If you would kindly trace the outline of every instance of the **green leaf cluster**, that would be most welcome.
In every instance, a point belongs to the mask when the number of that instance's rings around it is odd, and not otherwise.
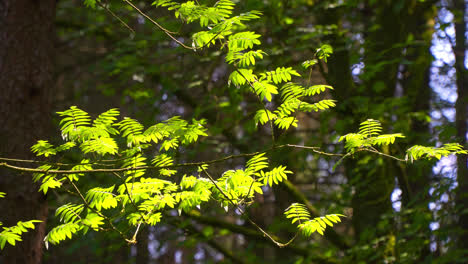
[[[6,244],[7,243],[11,245],[11,246],[15,246],[17,241],[22,241],[21,236],[24,233],[28,231],[28,229],[35,229],[34,223],[39,223],[43,221],[37,220],[30,220],[28,221],[18,221],[16,225],[15,226],[7,227],[2,227],[3,223],[1,222],[0,221],[0,226],[3,230],[0,233],[0,250],[3,250]],[[3,192],[0,192],[0,198],[4,198],[7,194]]]
[[[297,222],[298,223],[298,227],[302,234],[306,236],[311,236],[315,232],[320,233],[318,234],[323,235],[326,228],[328,226],[332,227],[335,224],[341,221],[340,217],[346,217],[341,214],[330,214],[320,217],[316,217],[312,219],[310,214],[305,205],[298,203],[293,203],[285,210],[284,214],[288,219],[290,218],[293,224]]]
[[[439,160],[443,157],[448,156],[454,154],[468,154],[468,151],[464,149],[460,144],[456,143],[447,143],[440,147],[430,147],[418,145],[413,146],[407,150],[406,158],[404,159],[408,160],[408,159],[412,162],[415,160],[423,158],[430,158],[428,159],[434,158]]]
[[[28,229],[33,229],[35,228],[34,223],[38,223],[43,221],[37,220],[30,220],[25,222],[19,221],[15,226],[7,227],[2,227],[3,229],[0,233],[0,249],[4,250],[3,249],[7,243],[13,246],[15,246],[17,241],[22,241],[21,236],[24,233],[28,231]],[[2,224],[0,221],[0,226],[2,226]]]
[[[297,120],[295,115],[297,111],[308,112],[325,110],[335,106],[335,100],[328,99],[324,99],[314,103],[305,102],[304,97],[308,97],[312,95],[317,95],[323,92],[327,89],[334,89],[330,86],[326,85],[317,85],[307,88],[295,83],[289,82],[280,87],[282,103],[272,112],[264,109],[258,110],[254,118],[256,124],[264,124],[271,121],[280,129],[287,129],[291,126],[297,127]],[[275,78],[278,82],[290,79],[290,76],[285,79],[281,77],[271,77],[275,82]],[[275,76],[274,74],[269,76]]]
[[[340,137],[339,142],[344,141],[346,149],[351,152],[355,151],[356,149],[369,147],[376,146],[389,145],[394,143],[397,138],[405,138],[401,133],[389,134],[381,134],[382,130],[381,122],[372,119],[368,119],[360,124],[359,133],[351,133]]]

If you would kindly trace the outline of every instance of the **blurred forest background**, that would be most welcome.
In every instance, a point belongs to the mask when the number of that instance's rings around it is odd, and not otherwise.
[[[446,158],[439,162],[423,161],[405,164],[378,155],[358,154],[332,170],[337,158],[314,155],[306,151],[280,149],[271,153],[270,159],[285,165],[295,173],[286,183],[270,189],[248,213],[257,223],[276,235],[286,238],[294,232],[294,226],[284,220],[283,209],[293,202],[303,202],[315,214],[342,213],[348,216],[343,223],[327,231],[324,236],[314,235],[311,239],[300,238],[287,248],[279,248],[233,211],[226,213],[220,208],[202,208],[203,214],[193,213],[166,219],[161,223],[140,233],[137,244],[129,246],[114,233],[89,233],[45,250],[41,239],[54,221],[54,210],[66,199],[67,193],[50,192],[44,198],[32,184],[30,175],[1,170],[0,184],[13,198],[0,201],[1,217],[6,226],[20,220],[41,219],[49,222],[24,236],[24,241],[1,252],[0,264],[19,263],[152,263],[468,263],[468,172],[466,155]],[[201,53],[183,49],[122,1],[103,1],[94,9],[86,8],[80,0],[1,0],[0,5],[0,156],[24,159],[33,157],[29,148],[39,139],[59,137],[56,129],[58,117],[52,113],[75,105],[95,115],[115,107],[146,125],[178,115],[185,119],[206,118],[210,137],[181,153],[180,160],[197,161],[262,150],[269,144],[269,126],[256,128],[252,118],[258,108],[256,100],[227,85],[230,69],[217,49],[206,49]],[[285,132],[277,131],[278,143],[299,144],[320,147],[326,151],[340,153],[343,149],[339,136],[356,131],[360,123],[368,118],[380,120],[386,131],[402,133],[407,137],[385,151],[389,154],[404,158],[406,147],[416,144],[437,145],[447,142],[458,142],[466,147],[468,96],[466,50],[467,1],[461,0],[237,0],[236,11],[259,10],[264,15],[250,24],[252,30],[262,34],[262,49],[269,54],[257,67],[268,69],[269,65],[286,65],[304,72],[300,67],[303,61],[314,58],[316,49],[329,43],[335,51],[326,64],[320,63],[313,68],[308,85],[327,83],[335,88],[324,96],[338,100],[337,107],[329,111],[299,115],[299,126]],[[165,9],[151,6],[151,1],[132,1],[135,5],[170,30],[182,41],[189,45],[191,36],[200,26],[184,24]],[[236,159],[211,167],[218,175],[226,169],[244,165],[246,160]],[[125,21],[135,32],[123,26],[117,17]]]

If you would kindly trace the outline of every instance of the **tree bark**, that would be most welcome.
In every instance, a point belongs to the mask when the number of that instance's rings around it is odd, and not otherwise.
[[[145,264],[149,263],[150,259],[150,253],[148,249],[149,237],[149,229],[147,226],[146,228],[142,228],[139,234],[136,246],[137,247],[136,260],[136,264]]]
[[[56,0],[1,0],[0,5],[0,78],[1,89],[0,98],[0,156],[5,157],[26,159],[34,157],[29,148],[39,139],[47,138],[51,113],[50,98],[50,92],[53,85],[53,57],[54,21]],[[14,246],[7,245],[0,256],[0,263],[41,263],[42,256],[43,240],[45,233],[45,222],[47,218],[47,208],[45,196],[38,192],[37,186],[33,184],[31,175],[8,171],[1,171],[0,184],[0,191],[7,193],[6,199],[0,199],[1,220],[5,226],[13,226],[19,221],[35,219],[44,221],[35,228],[22,236],[23,241]]]
[[[453,2],[453,11],[455,15],[455,44],[454,51],[455,57],[456,79],[457,92],[458,96],[456,103],[456,121],[457,139],[459,143],[466,147],[467,141],[466,137],[467,131],[468,109],[468,85],[467,70],[464,65],[465,61],[466,43],[465,35],[467,31],[465,17],[466,8],[464,0],[457,0]],[[457,176],[458,186],[456,196],[456,206],[460,213],[459,217],[458,226],[462,231],[457,240],[457,245],[458,249],[467,251],[468,245],[468,213],[466,209],[468,208],[468,178],[467,155],[459,155],[457,158]]]

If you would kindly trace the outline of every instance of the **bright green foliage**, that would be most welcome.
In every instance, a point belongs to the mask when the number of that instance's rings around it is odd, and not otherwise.
[[[406,160],[410,159],[412,163],[415,160],[422,158],[434,158],[439,159],[442,157],[448,156],[454,154],[468,154],[468,151],[463,149],[461,145],[457,143],[449,143],[439,147],[429,147],[417,145],[413,146],[407,150]]]
[[[332,89],[333,91],[333,87],[332,87],[328,85],[315,85],[308,88],[304,91],[304,95],[307,96],[312,96],[317,94],[317,95],[323,92],[327,89]]]
[[[114,190],[114,186],[110,186],[112,187],[106,188],[97,187],[89,190],[86,195],[85,198],[91,208],[95,208],[99,211],[101,211],[101,207],[103,209],[115,208],[117,205],[117,200],[112,192]]]
[[[319,94],[327,89],[332,89],[332,87],[325,85],[319,85],[313,86],[307,89],[295,83],[285,83],[280,90],[281,92],[282,103],[272,112],[264,109],[258,110],[254,118],[256,124],[264,124],[271,121],[280,129],[287,129],[291,126],[297,127],[297,120],[295,116],[296,111],[300,111],[307,112],[325,110],[330,108],[336,106],[335,100],[325,99],[312,104],[303,100],[303,96],[309,96]],[[269,77],[266,76],[262,79],[271,79],[278,83],[286,79],[279,79],[283,77]],[[237,78],[237,75],[231,75],[232,78]],[[285,78],[289,81],[291,76]],[[262,90],[258,93],[261,95]],[[259,87],[263,89],[263,86]],[[269,75],[273,76],[277,75]]]
[[[323,235],[327,225],[331,227],[336,223],[341,222],[340,216],[341,217],[345,217],[344,215],[338,214],[331,214],[326,216],[318,217],[304,222],[300,224],[299,225],[298,227],[306,237],[312,235],[312,233],[317,232],[321,235]]]
[[[173,166],[174,164],[173,158],[164,153],[159,155],[158,155],[152,160],[152,164],[157,167],[166,167]],[[163,176],[171,176],[176,173],[176,170],[172,170],[167,168],[163,168],[159,170],[159,174]]]
[[[238,69],[237,71],[233,71],[230,76],[229,78],[229,82],[227,83],[231,84],[231,83],[238,87],[246,84],[250,84],[254,82],[257,78],[258,77],[252,73],[254,72],[250,69]]]
[[[82,219],[83,229],[84,233],[86,233],[89,229],[90,228],[96,231],[99,230],[99,226],[103,225],[104,224],[103,219],[104,221],[104,218],[95,213],[88,211],[87,215],[85,219]]]
[[[114,108],[107,111],[99,115],[93,122],[93,126],[97,128],[103,129],[108,133],[111,135],[115,135],[119,133],[116,129],[112,127],[112,126],[117,119],[116,116],[119,116],[120,114],[119,110]]]
[[[96,186],[87,190],[83,196],[83,204],[67,204],[58,208],[56,214],[63,223],[50,231],[45,241],[55,244],[68,238],[80,230],[86,231],[90,228],[94,230],[99,230],[100,226],[105,224],[102,211],[118,208],[124,212],[122,216],[129,220],[129,226],[141,223],[153,225],[160,221],[162,215],[161,211],[167,208],[171,209],[178,205],[180,209],[189,210],[210,199],[212,184],[203,179],[182,188],[174,183],[155,178],[145,178],[147,171],[146,167],[151,166],[143,150],[151,148],[161,151],[153,157],[151,164],[153,168],[157,168],[160,176],[170,176],[176,174],[177,170],[169,168],[174,165],[173,157],[164,151],[175,150],[181,144],[186,145],[196,142],[202,136],[206,136],[206,130],[203,126],[204,122],[195,120],[190,123],[177,117],[168,120],[154,125],[145,130],[144,126],[134,119],[126,118],[118,122],[119,110],[112,109],[100,115],[93,121],[87,113],[75,107],[58,114],[64,117],[61,123],[64,139],[70,141],[56,148],[51,144],[45,141],[40,141],[31,148],[38,156],[65,151],[79,150],[86,156],[92,153],[96,154],[84,159],[69,169],[73,171],[88,171],[100,165],[92,165],[99,162],[95,157],[112,156],[120,156],[120,167],[124,169],[120,182],[115,193],[115,185],[110,187]],[[34,180],[41,182],[40,191],[46,192],[52,188],[57,188],[72,182],[78,184],[80,179],[87,174],[82,172],[67,174],[50,174],[46,172],[57,168],[50,165],[43,165],[37,168],[45,173],[34,173]],[[128,206],[129,202],[138,207],[131,210]],[[82,214],[86,206],[88,210],[85,218]],[[127,142],[122,147],[116,142]],[[138,208],[138,212],[133,211]]]
[[[210,31],[201,31],[193,34],[192,36],[193,42],[192,46],[195,48],[199,48],[208,47],[214,44],[216,40],[225,40],[227,36],[231,35],[236,28],[245,28],[246,26],[243,22],[259,18],[261,14],[260,12],[252,10],[252,11],[240,14],[239,16],[235,16],[221,20],[217,25],[212,25]],[[239,48],[239,50],[231,50],[233,54],[228,54],[226,59],[227,61],[234,56],[235,53],[241,51]]]
[[[258,193],[262,194],[263,192],[261,188],[262,184],[255,180],[252,174],[247,171],[241,170],[229,170],[224,173],[221,178],[218,179],[216,183],[221,189],[221,191],[217,189],[213,189],[214,196],[221,201],[221,205],[227,210],[227,206],[231,204],[235,204],[236,205],[242,202],[247,198],[253,198],[254,193]]]
[[[277,184],[287,179],[287,174],[291,174],[294,172],[286,170],[286,166],[279,166],[268,172],[260,171],[260,180],[264,182],[262,184],[272,186],[273,184]]]
[[[99,155],[103,156],[107,154],[115,154],[118,152],[118,148],[117,144],[112,138],[104,137],[99,137],[101,138],[92,139],[82,143],[80,147],[82,148],[83,153],[91,153],[93,152],[98,154]]]
[[[259,123],[263,125],[266,123],[271,122],[269,121],[277,119],[277,115],[268,110],[265,110],[261,109],[256,112],[254,119],[255,122],[258,126],[258,122]]]
[[[85,137],[81,137],[81,130],[87,128],[90,124],[91,119],[89,115],[84,110],[79,109],[75,106],[71,106],[68,110],[62,112],[58,112],[58,114],[63,117],[60,122],[63,140],[79,141],[81,142],[89,138]],[[99,133],[103,133],[100,129],[93,132]],[[95,136],[100,136],[99,134]]]
[[[60,222],[63,222],[63,224],[57,226],[52,229],[47,235],[44,239],[47,248],[49,242],[53,244],[57,244],[64,240],[69,239],[75,234],[79,231],[83,230],[85,234],[90,228],[96,231],[104,224],[103,217],[95,213],[90,210],[87,210],[86,217],[83,218],[81,215],[84,209],[84,204],[73,204],[69,203],[57,208],[55,215],[60,218]]]
[[[381,135],[382,127],[379,121],[371,119],[369,119],[361,123],[358,133],[353,133],[345,135],[340,137],[339,141],[345,141],[345,146],[347,150],[352,152],[359,148],[363,148],[370,147],[377,145],[389,145],[394,143],[397,138],[405,138],[401,133],[391,134],[385,134]]]
[[[34,223],[38,223],[43,221],[37,220],[32,220],[28,221],[24,221],[26,222],[19,221],[15,226],[9,227],[2,227],[3,229],[0,233],[0,250],[4,250],[3,249],[8,241],[9,245],[15,246],[17,241],[22,241],[21,236],[21,235],[29,230],[26,229],[33,229],[35,228]],[[3,192],[0,192],[0,198],[4,198],[7,194]],[[0,220],[0,226],[4,225],[3,224]]]
[[[244,53],[242,52],[231,52],[227,54],[226,61],[230,64],[236,63],[234,64],[238,66],[241,67],[246,67],[251,65],[255,65],[256,61],[256,59],[263,59],[263,55],[267,54],[261,50],[257,50],[255,51],[249,51]]]
[[[66,204],[58,208],[56,214],[63,224],[54,227],[44,240],[56,244],[81,231],[87,232],[90,228],[96,231],[113,229],[123,236],[134,230],[136,235],[141,225],[155,225],[163,220],[166,212],[190,212],[210,201],[220,204],[227,211],[229,206],[249,206],[256,194],[261,195],[265,189],[281,183],[292,173],[282,164],[271,169],[264,153],[253,156],[246,164],[245,169],[226,170],[221,176],[212,177],[208,172],[208,163],[178,164],[174,158],[178,156],[179,148],[199,141],[202,136],[207,136],[204,120],[193,120],[189,122],[178,117],[174,117],[146,128],[138,120],[127,117],[119,118],[120,113],[116,108],[103,113],[93,120],[90,115],[75,106],[58,114],[64,119],[60,122],[62,138],[67,142],[57,147],[46,141],[40,141],[31,148],[36,155],[47,157],[65,151],[78,153],[82,162],[66,168],[75,171],[86,171],[68,174],[48,173],[52,170],[64,169],[57,166],[43,165],[37,168],[43,171],[34,175],[34,180],[41,182],[40,190],[46,193],[49,189],[67,186],[82,200],[80,204]],[[233,17],[234,1],[219,0],[212,6],[203,5],[196,1],[179,2],[168,0],[155,0],[152,5],[173,11],[176,17],[187,23],[197,22],[204,30],[192,33],[192,50],[196,51],[219,44],[219,51],[231,68],[228,84],[234,84],[230,88],[240,92],[248,91],[263,105],[257,109],[254,120],[257,125],[269,123],[281,129],[287,129],[298,126],[297,113],[325,110],[336,106],[336,101],[331,99],[312,101],[311,97],[334,89],[327,85],[316,85],[304,88],[300,79],[295,84],[292,79],[301,77],[300,73],[290,67],[275,65],[268,71],[262,71],[255,68],[267,53],[255,47],[262,44],[262,36],[250,30],[244,22],[259,18],[261,13],[253,10]],[[402,134],[382,134],[382,127],[378,121],[370,119],[361,124],[358,133],[349,134],[340,138],[349,152],[364,149],[377,151],[372,147],[393,144],[397,138],[404,138]],[[344,215],[334,214],[312,218],[305,205],[295,203],[286,209],[285,213],[306,237],[317,231],[321,236],[327,227],[339,222]],[[426,157],[439,157],[453,153],[467,153],[458,145],[453,144],[438,148],[416,146],[407,152],[412,159]],[[306,70],[322,59],[325,63],[334,50],[328,45],[322,45],[316,52],[316,58],[302,63]],[[83,185],[80,180],[91,175],[113,177],[114,183],[101,186],[99,180],[93,181],[94,186]],[[85,0],[86,5],[94,7],[97,2]],[[183,177],[177,169],[184,165]]]
[[[41,181],[42,183],[39,190],[43,192],[45,194],[47,193],[49,188],[50,189],[57,188],[62,186],[61,180],[58,180],[56,175],[52,174],[37,173],[33,174],[33,181],[36,182]],[[51,166],[46,164],[38,167],[38,168],[42,170],[47,171],[54,168]]]
[[[348,151],[353,152],[359,149],[371,148],[375,146],[389,145],[394,143],[397,138],[405,138],[401,133],[391,134],[380,134],[382,131],[382,127],[379,121],[371,119],[369,119],[361,123],[358,133],[353,133],[342,136],[339,141],[346,141],[345,146]],[[408,149],[405,159],[407,162],[408,158],[412,162],[415,160],[422,158],[435,158],[437,159],[454,154],[466,154],[468,153],[459,143],[449,143],[439,147],[431,147],[416,145]]]
[[[316,55],[318,58],[319,59],[324,60],[324,62],[327,62],[327,58],[330,57],[333,52],[333,48],[330,45],[326,44],[324,45],[323,45],[318,49],[317,50]]]
[[[125,117],[122,121],[116,124],[122,136],[127,138],[127,145],[128,147],[135,146],[139,146],[140,144],[145,142],[145,137],[144,137],[142,132],[144,128],[139,122],[131,118]]]
[[[60,152],[65,151],[72,148],[76,146],[77,145],[73,142],[67,142],[55,148],[56,153],[57,152]]]
[[[312,219],[305,205],[297,203],[293,203],[286,209],[284,213],[287,218],[291,218],[293,224],[297,222],[298,223],[298,227],[301,231],[303,235],[307,236],[311,236],[313,232],[317,232],[321,235],[323,235],[327,225],[331,227],[336,223],[341,222],[340,217],[345,217],[344,215],[338,214],[330,214],[325,216],[319,217]]]
[[[83,212],[84,206],[83,204],[77,204],[79,205],[69,203],[61,206],[55,212],[55,216],[60,217],[60,222],[63,222],[64,224],[54,227],[47,235],[44,239],[47,248],[50,241],[53,244],[58,244],[59,242],[72,237],[72,235],[83,228],[84,226],[82,223],[82,217],[79,215]]]
[[[265,156],[265,153],[261,153],[261,154],[256,155],[248,161],[247,160],[246,167],[246,172],[253,173],[255,173],[262,170],[266,168],[268,168],[268,160]]]
[[[161,143],[165,146],[160,148],[167,150],[173,148],[177,148],[179,143],[177,142],[187,145],[196,141],[197,141],[199,136],[207,136],[206,130],[203,126],[206,122],[203,120],[192,120],[192,124],[190,124],[186,121],[179,118],[180,117],[175,116],[161,123],[152,126],[147,129],[143,134],[144,138],[144,142],[148,142],[153,141],[154,143],[158,143],[164,139],[169,138],[166,143],[165,142]]]
[[[265,171],[263,170],[269,167],[267,159],[264,153],[255,156],[247,162],[245,170],[227,170],[217,181],[217,185],[220,186],[224,193],[231,201],[227,201],[223,196],[218,189],[212,189],[216,196],[220,198],[225,206],[230,202],[236,204],[240,201],[242,201],[246,198],[253,198],[254,193],[263,194],[262,186],[273,186],[274,184],[278,184],[287,178],[287,174],[291,174],[293,172],[286,170],[286,166],[279,166],[274,168],[270,171]]]
[[[54,227],[47,235],[44,240],[47,249],[48,247],[48,243],[57,244],[67,239],[71,239],[73,234],[74,234],[81,230],[84,226],[80,225],[79,223],[75,223],[71,222]]]
[[[336,106],[335,102],[337,101],[333,100],[331,100],[325,99],[313,104],[304,103],[301,106],[300,110],[308,112],[313,111],[317,112],[321,110],[325,110]]]
[[[148,224],[153,226],[160,222],[162,217],[161,213],[157,212],[158,213],[152,213],[145,215],[138,213],[133,213],[129,215],[128,215],[127,219],[130,225],[135,226],[143,222],[149,223]]]
[[[252,87],[254,92],[261,100],[265,100],[266,99],[269,103],[272,99],[272,95],[274,94],[278,94],[278,90],[276,86],[267,81],[258,81],[253,83]]]
[[[297,120],[295,116],[296,111],[302,111],[307,112],[325,110],[335,106],[335,100],[326,99],[312,104],[305,101],[303,97],[306,97],[319,94],[325,91],[325,89],[334,89],[330,86],[326,85],[319,85],[313,86],[307,89],[295,83],[290,83],[292,76],[301,76],[299,73],[290,67],[279,67],[273,71],[269,71],[261,73],[257,76],[252,69],[237,69],[231,73],[228,81],[238,87],[246,85],[250,87],[250,90],[256,94],[260,100],[272,101],[273,95],[279,93],[277,85],[283,82],[287,82],[279,89],[281,92],[282,103],[273,111],[266,109],[262,109],[258,110],[254,118],[256,124],[263,124],[270,122],[274,124],[281,129],[287,129],[292,126],[297,128]],[[228,52],[227,56],[227,60],[230,64],[236,56]],[[245,48],[251,48],[250,46]]]
[[[318,63],[319,62],[315,59],[311,60],[307,60],[302,63],[302,66],[306,69]]]
[[[84,5],[86,6],[94,9],[96,7],[96,3],[100,1],[101,0],[84,0]]]
[[[301,76],[298,72],[294,70],[290,67],[287,68],[283,67],[279,67],[274,71],[270,71],[265,73],[261,73],[260,76],[261,76],[260,81],[264,79],[268,81],[272,81],[276,84],[278,84],[282,82],[287,82],[291,81],[293,75],[294,76]]]
[[[306,93],[305,88],[295,83],[290,82],[285,84],[284,84],[281,89],[281,97],[283,102],[289,101],[290,100],[299,98],[307,94]]]
[[[382,132],[382,128],[380,122],[376,120],[370,119],[368,119],[360,124],[360,126],[358,134],[364,135],[368,138],[375,136],[377,136]]]
[[[79,164],[72,167],[71,170],[80,171],[86,171],[91,170],[93,169],[88,159],[83,159]],[[77,181],[78,179],[78,177],[86,175],[83,173],[77,173],[75,174],[68,174],[68,176],[67,176],[70,181]]]
[[[125,171],[124,174],[126,177],[126,182],[132,181],[133,180],[144,175],[146,170],[144,169],[136,169],[137,167],[141,167],[147,165],[146,160],[148,159],[140,154],[142,153],[136,153],[135,155],[125,159],[122,165],[122,168],[132,168],[132,170]]]
[[[69,149],[77,145],[73,142],[67,142],[61,145],[56,148],[46,140],[38,140],[37,144],[33,145],[31,148],[32,152],[37,154],[38,156],[42,156],[42,155],[46,157],[53,155],[55,155],[59,152],[61,152]]]
[[[173,190],[177,187],[169,181],[167,181],[155,178],[140,178],[139,181],[134,181],[136,182],[122,184],[119,186],[117,191],[119,195],[115,198],[119,201],[124,205],[131,201],[129,198],[131,197],[133,201],[137,203],[142,200],[147,199],[152,195],[157,194],[161,194],[165,190]]]
[[[167,0],[157,0],[152,3],[152,5],[164,7],[167,7],[168,10],[174,10],[176,19],[177,17],[188,23],[196,21],[200,21],[200,26],[205,27],[212,23],[216,24],[230,16],[234,7],[234,2],[227,0],[221,0],[216,3],[213,7],[207,7],[199,4],[193,1],[188,1],[184,3],[178,3],[173,1]]]
[[[237,52],[253,48],[255,44],[256,45],[260,45],[261,43],[262,42],[258,39],[262,36],[253,32],[247,31],[246,32],[242,32],[234,34],[229,37],[228,44],[229,52]]]
[[[52,144],[51,144],[46,140],[39,140],[31,149],[33,153],[38,153],[38,156],[45,155],[43,156],[47,157],[51,155],[55,155],[56,153],[55,149],[54,149]]]
[[[296,127],[297,127],[297,124],[298,120],[294,117],[290,116],[288,117],[278,117],[275,121],[274,123],[278,128],[286,130],[287,129],[291,126]]]
[[[83,204],[78,205],[70,204],[66,204],[56,209],[55,216],[60,217],[60,221],[65,223],[74,222],[77,220],[81,219],[80,215],[84,208]]]
[[[286,209],[284,213],[287,219],[288,218],[292,218],[292,225],[296,222],[306,221],[310,219],[311,217],[305,205],[297,203],[293,203]]]
[[[258,18],[261,13],[254,11],[231,17],[234,6],[233,2],[225,0],[216,2],[213,7],[208,7],[193,1],[188,1],[182,4],[168,0],[153,1],[156,6],[165,7],[169,10],[174,10],[176,16],[189,23],[199,20],[202,27],[210,25],[210,30],[197,32],[192,35],[194,48],[208,47],[215,44],[218,39],[222,44],[222,48],[227,47],[226,62],[235,66],[228,81],[238,87],[246,85],[261,101],[265,100],[269,102],[273,101],[273,95],[278,94],[278,84],[291,81],[293,76],[301,77],[299,73],[290,67],[278,67],[272,71],[254,73],[253,69],[244,69],[256,65],[257,61],[262,59],[266,53],[261,50],[249,50],[261,44],[260,35],[251,31],[244,31],[236,32],[247,27],[243,22]],[[296,110],[307,111],[317,111],[327,109],[336,105],[333,100],[321,101],[315,104],[301,103],[295,100],[290,102],[283,102],[282,107],[273,114],[267,109],[259,110],[255,118],[256,123],[265,124],[267,121],[282,129],[287,129],[291,126],[297,126],[297,119],[292,115]],[[317,58],[325,60],[332,52],[330,45],[323,45],[317,52]],[[178,147],[178,140],[172,139],[160,146],[166,150]],[[305,93],[304,89],[293,98],[309,96],[312,92]],[[318,90],[312,94],[319,94]]]
[[[11,245],[15,246],[17,241],[22,241],[21,236],[21,235],[29,230],[26,229],[33,229],[35,228],[34,223],[38,223],[43,221],[37,220],[32,220],[24,222],[21,221],[17,222],[16,226],[8,227],[3,227],[3,229],[0,233],[0,249],[4,248],[7,242]],[[2,226],[2,224],[0,221],[0,226]]]

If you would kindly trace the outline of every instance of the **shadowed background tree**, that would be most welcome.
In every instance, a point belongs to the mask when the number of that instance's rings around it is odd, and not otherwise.
[[[52,109],[50,100],[54,85],[55,25],[55,0],[36,1],[32,0],[6,0],[0,2],[0,108],[0,156],[23,159],[34,158],[29,148],[39,139],[50,135]],[[9,192],[5,199],[0,200],[3,225],[8,226],[15,225],[17,221],[24,221],[35,218],[44,222],[37,225],[35,230],[24,235],[24,242],[15,247],[10,247],[3,251],[0,257],[0,263],[41,263],[43,250],[43,238],[46,233],[46,222],[48,214],[46,197],[37,191],[38,186],[33,185],[31,175],[0,169],[0,190]]]

